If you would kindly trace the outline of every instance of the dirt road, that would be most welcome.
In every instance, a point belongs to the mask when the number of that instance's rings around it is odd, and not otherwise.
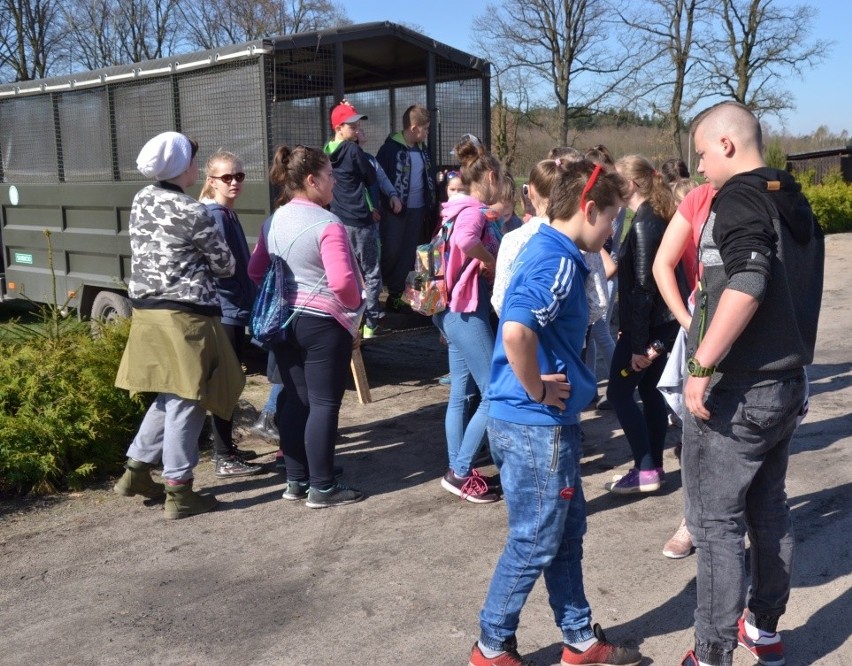
[[[224,504],[216,513],[180,521],[162,520],[162,506],[119,497],[104,488],[27,503],[0,504],[0,664],[254,664],[292,666],[371,665],[462,665],[478,633],[477,615],[506,532],[505,506],[465,504],[439,487],[446,466],[442,414],[449,389],[436,383],[447,364],[433,328],[424,328],[386,336],[363,350],[375,402],[362,407],[348,390],[343,410],[338,460],[345,468],[345,480],[368,493],[368,500],[350,507],[318,511],[281,499],[282,479],[273,473],[240,480],[216,481],[209,460],[198,467],[197,484],[214,490]],[[852,291],[846,267],[852,251],[852,234],[829,237],[825,289],[816,362],[811,369],[811,412],[794,441],[788,484],[798,543],[793,594],[781,627],[790,666],[852,664],[852,556],[850,552],[852,467],[850,463],[852,380],[849,334]],[[647,664],[674,665],[691,644],[695,557],[671,562],[659,550],[681,518],[682,498],[679,464],[666,452],[667,483],[659,493],[635,499],[609,496],[602,487],[614,472],[627,469],[628,447],[611,411],[587,414],[582,425],[595,450],[583,460],[584,481],[589,503],[589,530],[585,544],[585,585],[595,616],[613,640],[641,646]],[[560,644],[541,583],[526,606],[518,634],[521,650],[542,665],[559,664]],[[257,407],[265,400],[265,378],[254,376],[245,397]],[[274,445],[248,437],[243,444],[264,451],[271,462]],[[753,663],[743,654],[737,654],[736,666]]]

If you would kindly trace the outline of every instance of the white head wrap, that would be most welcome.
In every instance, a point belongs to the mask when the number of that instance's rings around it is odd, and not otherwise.
[[[175,132],[164,132],[150,139],[142,148],[137,159],[137,169],[146,177],[158,180],[169,180],[178,176],[187,170],[192,158],[192,146],[188,138],[182,134]]]

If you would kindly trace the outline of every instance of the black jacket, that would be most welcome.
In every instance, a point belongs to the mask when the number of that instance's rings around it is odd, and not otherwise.
[[[405,209],[408,205],[408,194],[410,190],[411,152],[416,150],[421,153],[424,166],[423,181],[424,195],[427,211],[430,216],[434,213],[436,206],[436,191],[433,172],[428,149],[424,143],[410,148],[406,143],[402,133],[398,132],[388,136],[376,155],[377,160],[393,185]],[[390,208],[389,199],[383,196],[383,204],[386,208]]]
[[[653,263],[667,224],[653,210],[650,204],[645,202],[636,210],[629,233],[621,246],[618,257],[619,329],[630,334],[632,354],[645,354],[650,341],[650,329],[670,322],[676,319],[660,296],[652,271]],[[678,280],[682,294],[686,286],[680,284],[684,280]]]
[[[333,198],[329,209],[345,224],[356,226],[361,225],[370,225],[373,221],[366,197],[367,189],[376,182],[376,171],[358,144],[347,140],[340,141],[332,140],[326,144],[324,150],[329,156],[332,165],[334,178]]]
[[[702,286],[706,297],[704,304],[706,327],[710,326],[722,292],[728,287],[754,295],[760,303],[753,317],[717,367],[720,373],[785,372],[798,369],[812,362],[822,295],[824,256],[823,234],[798,183],[786,172],[765,167],[731,177],[720,190],[714,200],[699,242],[699,260],[703,266]],[[702,302],[699,297],[689,336],[688,353],[693,354],[698,347]]]

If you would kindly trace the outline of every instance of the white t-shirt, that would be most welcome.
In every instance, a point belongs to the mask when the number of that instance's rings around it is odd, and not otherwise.
[[[501,312],[506,290],[513,274],[513,265],[517,256],[524,245],[538,230],[541,225],[549,222],[546,217],[533,217],[519,228],[506,234],[501,241],[496,261],[495,276],[491,301],[492,306],[499,317]]]

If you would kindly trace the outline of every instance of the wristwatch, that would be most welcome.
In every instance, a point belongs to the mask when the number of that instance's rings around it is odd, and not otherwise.
[[[687,359],[687,372],[689,376],[696,377],[710,377],[715,371],[715,366],[707,367],[702,366],[694,356]]]

